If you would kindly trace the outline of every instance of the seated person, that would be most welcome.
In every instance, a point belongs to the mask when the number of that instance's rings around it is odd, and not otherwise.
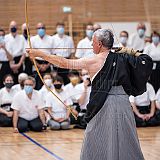
[[[13,111],[11,109],[11,105],[13,98],[16,93],[16,91],[12,88],[14,87],[12,87],[14,83],[13,81],[13,77],[10,75],[6,75],[3,82],[5,87],[0,90],[0,127],[11,127],[12,125],[12,121]]]
[[[83,117],[84,119],[84,115],[86,112],[86,107],[89,101],[89,98],[91,90],[91,84],[90,77],[87,70],[83,69],[81,71],[81,78],[83,82],[77,85],[75,86],[77,87],[75,87],[77,91],[76,98],[78,102],[78,103],[80,106],[80,111],[78,115],[79,115],[77,121],[78,121],[77,125],[74,126],[77,128],[86,128],[86,124],[87,125],[84,120]]]
[[[156,113],[155,104],[155,92],[152,85],[148,83],[146,85],[147,90],[141,95],[135,97],[131,96],[129,98],[131,105],[132,106],[135,117],[137,127],[139,127],[154,126],[158,125],[158,121]]]
[[[43,99],[45,105],[46,94],[47,95],[50,91],[46,88],[48,87],[49,88],[52,90],[54,88],[53,83],[52,77],[50,73],[46,73],[43,75],[43,79],[45,83],[47,86],[47,87],[44,85],[42,87],[39,91],[40,94],[42,99]]]
[[[16,94],[13,100],[11,107],[14,111],[13,118],[13,123],[14,131],[17,132],[25,132],[29,130],[39,132],[46,128],[45,122],[44,109],[43,111],[44,105],[43,101],[41,98],[38,92],[39,91],[34,90],[35,84],[35,79],[32,77],[28,77],[24,82],[24,89]]]
[[[46,106],[48,109],[48,113],[50,114],[51,118],[48,123],[48,124],[52,130],[65,129],[69,129],[70,125],[70,121],[69,119],[70,113],[69,109],[68,111],[65,105],[61,102],[54,96],[50,93],[47,95],[46,102]],[[55,90],[54,88],[53,92],[67,105],[72,105],[72,103],[71,99],[66,99],[68,92],[62,89],[63,81],[62,77],[58,76],[54,78],[54,82],[53,82]]]
[[[22,90],[24,87],[24,82],[28,77],[29,76],[25,73],[20,73],[18,76],[18,83],[20,83],[13,86],[13,87],[17,92]]]
[[[156,113],[159,123],[160,121],[160,89],[159,89],[156,94],[156,107],[157,111]]]
[[[73,103],[73,108],[78,112],[80,112],[80,107],[76,98],[77,92],[76,86],[78,85],[80,81],[79,72],[76,70],[70,70],[69,73],[69,77],[70,83],[64,86],[64,90],[68,93],[67,96],[67,97],[71,99]],[[71,120],[71,124],[75,124],[76,123],[75,119],[72,115],[70,116]]]

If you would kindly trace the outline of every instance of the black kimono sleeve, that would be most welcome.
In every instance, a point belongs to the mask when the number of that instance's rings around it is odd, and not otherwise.
[[[145,54],[141,54],[141,55],[137,57],[126,54],[124,56],[127,60],[130,72],[130,80],[132,88],[131,93],[134,96],[140,95],[144,93],[146,90],[146,84],[152,71],[152,68],[153,64],[152,60],[149,56]]]

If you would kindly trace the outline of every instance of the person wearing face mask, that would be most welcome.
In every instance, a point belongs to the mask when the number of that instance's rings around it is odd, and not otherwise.
[[[32,77],[28,77],[24,82],[24,89],[16,94],[13,99],[11,107],[13,110],[13,126],[14,132],[25,132],[31,130],[37,132],[39,132],[46,128],[45,118],[44,111],[45,104],[44,104],[42,99],[38,91],[34,90],[35,84],[35,79]]]
[[[54,87],[52,77],[50,73],[46,73],[43,75],[43,79],[47,86],[48,87],[52,90],[53,88],[54,90]],[[42,99],[43,99],[44,103],[46,102],[46,96],[50,91],[49,92],[45,85],[44,84],[41,89],[39,91],[40,94]]]
[[[120,38],[119,39],[120,43],[120,47],[129,47],[128,42],[128,38],[129,36],[127,31],[121,31],[120,34]]]
[[[79,84],[75,87],[77,91],[77,94],[75,95],[79,105],[80,105],[80,111],[78,115],[79,115],[78,118],[77,123],[74,128],[81,128],[85,129],[87,124],[85,123],[84,118],[84,114],[85,114],[87,109],[86,107],[89,101],[89,98],[91,90],[91,83],[89,74],[87,70],[83,69],[81,71],[81,75],[82,83]]]
[[[78,93],[78,89],[77,91],[76,87],[80,82],[79,72],[76,70],[70,70],[69,73],[68,78],[69,76],[70,83],[64,86],[64,89],[67,93],[68,91],[68,96],[72,101],[73,105],[72,105],[75,110],[79,113],[80,111],[80,107],[78,103],[78,99],[77,101],[76,97]],[[71,124],[76,124],[77,122],[73,116],[71,115],[70,114]]]
[[[65,34],[65,24],[62,22],[58,22],[56,25],[56,34],[52,36],[53,41],[54,45],[54,48],[66,48],[64,49],[54,49],[53,52],[55,55],[60,56],[65,58],[69,58],[68,59],[72,57],[72,56],[75,51],[74,47],[74,43],[72,37],[69,36]],[[58,76],[59,75],[63,78],[64,82],[65,85],[69,83],[68,74],[69,70],[67,69],[65,69],[59,68],[55,66],[54,69],[58,72]],[[71,49],[66,49],[68,48],[73,48]]]
[[[11,71],[12,69],[12,74],[14,77],[15,84],[19,83],[18,82],[18,77],[19,73],[22,73],[23,71],[23,64],[25,57],[25,52],[24,47],[25,43],[24,39],[20,34],[19,36],[17,29],[18,31],[18,27],[16,22],[15,21],[11,21],[10,24],[9,29],[10,27],[10,33],[5,36],[6,46],[7,49],[13,58],[13,59],[10,63]]]
[[[33,65],[31,60],[30,59],[27,53],[25,52],[26,53],[26,57],[24,63],[24,72],[28,74],[28,75],[32,75],[32,69]],[[27,28],[26,23],[23,23],[21,29],[22,29],[22,33],[21,36],[24,40],[24,52],[26,48],[30,46],[28,46],[28,41]]]
[[[146,47],[143,53],[148,55],[152,58],[153,62],[152,74],[151,74],[149,82],[152,84],[155,90],[156,93],[160,87],[160,34],[158,32],[154,31],[153,32],[151,35],[151,37],[152,43]]]
[[[59,101],[57,98],[50,93],[48,93],[46,100],[46,107],[48,108],[48,112],[51,118],[48,122],[49,127],[53,130],[64,129],[69,129],[70,125],[70,119],[69,121],[70,111],[66,109],[66,106],[60,102]],[[70,98],[66,98],[69,96],[67,96],[68,92],[62,88],[63,84],[63,80],[62,77],[58,76],[56,77],[55,77],[53,82],[54,86],[54,88],[53,92],[67,105],[72,105],[72,102]]]
[[[5,87],[0,90],[0,127],[10,127],[12,126],[12,122],[13,112],[11,108],[11,103],[12,105],[13,98],[17,92],[16,91],[12,86],[14,85],[13,78],[12,76],[8,74],[8,75],[5,76],[3,82]]]
[[[25,73],[20,73],[18,77],[18,84],[15,84],[13,87],[14,91],[15,89],[17,93],[18,92],[24,89],[24,82],[28,77],[29,76]]]
[[[13,57],[12,56],[9,52],[6,47],[5,36],[5,31],[2,29],[0,29],[0,88],[4,87],[3,83],[3,79],[6,74],[11,74],[11,72],[12,74],[11,69],[9,64],[11,60],[12,62]]]
[[[75,55],[76,58],[89,57],[93,57],[94,55],[92,48],[92,38],[94,31],[93,24],[90,23],[86,25],[86,31],[85,29],[86,34],[86,37],[84,39],[80,40],[77,46],[77,48]],[[92,49],[84,49],[86,48],[90,48]],[[85,48],[83,49],[78,49],[79,48]]]
[[[45,52],[47,54],[45,55],[49,55],[53,54],[52,49],[50,49],[54,47],[53,45],[53,41],[51,36],[46,34],[46,28],[45,24],[44,24],[40,22],[39,22],[36,27],[37,31],[37,35],[36,35],[32,37],[31,36],[31,40],[32,48],[37,48],[40,50]],[[51,72],[51,68],[50,63],[49,63],[46,61],[38,57],[36,57],[36,59],[37,65],[39,69],[41,74],[49,73]],[[34,87],[38,90],[42,87],[43,83],[41,81],[34,68],[33,68],[36,80],[36,87]],[[41,48],[51,48],[49,49],[40,49]]]
[[[75,97],[76,88],[75,90],[76,85],[80,83],[80,81],[79,72],[76,70],[70,70],[69,73],[68,78],[69,76],[70,83],[64,86],[64,90],[66,90],[69,94],[70,98],[71,98],[73,103],[77,103],[77,101]]]
[[[140,50],[138,51],[143,52],[145,45],[145,39],[144,41],[145,37],[146,28],[145,24],[141,23],[139,23],[137,27],[137,32],[130,35],[129,41],[128,42],[130,47],[136,50]]]

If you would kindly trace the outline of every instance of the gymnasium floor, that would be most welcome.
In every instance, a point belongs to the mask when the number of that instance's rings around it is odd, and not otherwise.
[[[39,133],[29,132],[24,134],[14,133],[13,132],[12,128],[0,128],[0,160],[79,160],[80,151],[82,143],[84,130],[75,129],[71,129],[66,131],[52,131],[48,130],[47,132]],[[154,128],[138,128],[138,133],[142,149],[146,160],[160,160],[160,127],[156,127]]]

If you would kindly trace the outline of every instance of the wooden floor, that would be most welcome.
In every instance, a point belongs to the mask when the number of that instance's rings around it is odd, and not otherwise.
[[[12,128],[0,128],[0,160],[79,160],[81,146],[82,144],[84,131],[83,130],[73,129],[65,131],[49,131],[41,133],[28,132],[23,135],[18,133],[18,134],[12,132]],[[160,160],[160,127],[156,127],[154,128],[138,128],[138,133],[142,149],[146,160]]]

